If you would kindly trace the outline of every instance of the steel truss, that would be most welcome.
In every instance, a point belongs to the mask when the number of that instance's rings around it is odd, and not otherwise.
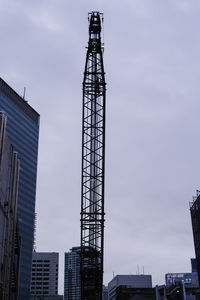
[[[103,269],[103,253],[104,231],[104,176],[105,154],[105,94],[106,90],[105,75],[104,71],[101,38],[101,22],[103,18],[99,12],[92,12],[89,16],[89,39],[86,60],[83,84],[83,96],[82,151],[82,179],[81,202],[81,300],[102,300]]]

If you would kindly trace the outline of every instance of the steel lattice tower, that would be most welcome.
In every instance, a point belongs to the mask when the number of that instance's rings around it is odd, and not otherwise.
[[[103,62],[103,47],[101,41],[101,23],[103,20],[103,15],[98,12],[93,12],[89,14],[89,39],[87,51],[83,85],[83,100],[82,133],[82,179],[81,202],[81,300],[102,300],[103,270],[103,253],[104,231],[104,176],[105,154],[105,93],[106,89],[105,76]]]

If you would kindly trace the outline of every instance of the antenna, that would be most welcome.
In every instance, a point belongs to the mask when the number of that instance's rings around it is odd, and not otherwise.
[[[137,268],[136,275],[139,275],[139,265],[137,265]]]
[[[23,99],[25,100],[26,91],[26,87],[24,87]]]

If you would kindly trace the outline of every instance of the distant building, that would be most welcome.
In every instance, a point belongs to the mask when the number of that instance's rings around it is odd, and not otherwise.
[[[31,291],[31,296],[57,296],[58,294],[58,271],[59,255],[58,253],[50,252],[33,252],[32,265],[32,270]],[[36,298],[31,298],[34,299]]]
[[[177,297],[179,297],[179,299],[192,300],[196,300],[195,294],[200,291],[199,290],[198,280],[198,276],[197,272],[193,272],[195,273],[168,273],[165,275],[166,287],[166,295],[168,300],[173,299]]]
[[[102,300],[108,300],[108,287],[104,285],[103,286],[103,293]]]
[[[192,273],[197,272],[197,266],[196,259],[195,258],[191,258],[191,271]]]
[[[157,300],[155,296],[155,288],[135,288],[128,286],[118,286],[116,289],[116,294],[115,298],[109,298],[109,300],[111,299],[122,300]],[[167,299],[162,299],[165,300]]]
[[[181,283],[182,281],[183,283],[184,281],[185,287],[198,288],[198,277],[197,273],[169,273],[165,274],[165,279],[166,287],[174,285],[177,285]]]
[[[19,284],[19,300],[28,300],[30,293],[31,271],[34,225],[35,203],[36,186],[37,166],[38,145],[39,125],[39,114],[20,96],[2,79],[0,77],[0,111],[3,111],[7,117],[7,133],[14,150],[18,153],[18,157],[20,161],[20,175],[19,179],[18,202],[17,214],[19,222],[19,234],[21,238],[20,269]]]
[[[19,172],[19,161],[16,153],[15,153],[7,135],[6,124],[7,120],[6,115],[0,112],[0,299],[17,299],[18,287],[19,259],[20,245],[17,227],[17,202],[18,194]]]
[[[151,289],[152,287],[152,276],[150,275],[116,275],[108,284],[108,298],[109,300],[113,300],[117,299],[119,291],[123,291],[121,287],[131,288],[142,289]],[[119,298],[122,299],[124,298]]]
[[[81,251],[80,247],[73,247],[70,251],[65,253],[65,257],[64,276],[64,300],[80,300],[81,298],[81,293],[80,272],[80,251]]]

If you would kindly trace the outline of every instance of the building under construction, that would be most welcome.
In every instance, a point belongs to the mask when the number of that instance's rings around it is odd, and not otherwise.
[[[81,300],[102,300],[103,269],[103,254],[104,232],[104,176],[105,154],[105,101],[106,87],[103,60],[103,46],[101,42],[101,32],[103,19],[103,15],[98,12],[93,12],[89,14],[89,40],[87,50],[85,67],[83,85],[83,104],[82,127],[82,175],[81,198],[81,265],[80,269],[81,275]]]

